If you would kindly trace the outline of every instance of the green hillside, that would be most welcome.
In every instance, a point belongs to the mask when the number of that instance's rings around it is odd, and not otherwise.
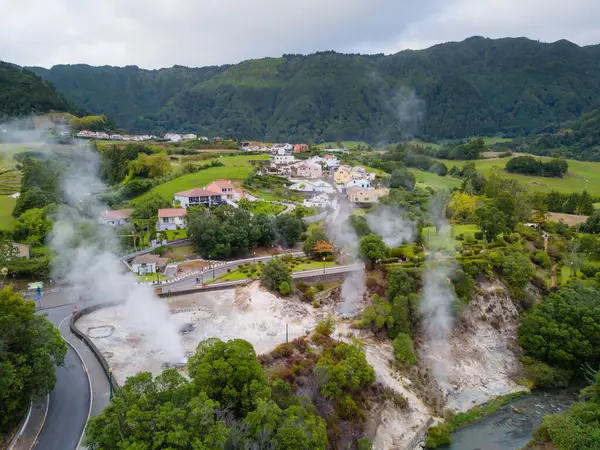
[[[393,55],[349,55],[327,52],[248,61],[232,66],[193,68],[178,67],[149,71],[132,66],[124,67],[56,66],[51,69],[31,68],[37,73],[51,82],[73,102],[98,114],[107,114],[128,130],[142,132],[192,131],[202,135],[219,135],[272,142],[278,141],[313,142],[363,141],[375,144],[403,141],[412,136],[428,140],[501,135],[517,137],[543,130],[548,124],[559,124],[575,120],[585,113],[600,107],[600,52],[597,46],[581,47],[564,40],[549,44],[523,38],[494,40],[474,36],[462,42],[441,44],[420,51],[403,51]]]
[[[78,108],[55,89],[51,83],[42,81],[40,77],[31,71],[22,69],[14,65],[0,61],[0,117],[24,116],[33,113],[43,113],[56,111],[76,113],[80,112]]]

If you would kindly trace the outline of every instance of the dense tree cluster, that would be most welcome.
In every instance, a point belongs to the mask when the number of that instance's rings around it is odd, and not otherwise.
[[[473,160],[481,158],[481,153],[489,150],[482,137],[461,145],[451,146],[444,146],[438,151],[436,156],[443,159],[458,160]]]
[[[232,256],[242,255],[258,245],[269,245],[277,240],[284,245],[293,246],[301,236],[302,224],[300,219],[293,215],[281,215],[274,218],[263,213],[259,213],[253,216],[247,211],[241,209],[223,205],[209,212],[201,207],[189,210],[186,218],[187,222],[188,234],[194,241],[198,252],[205,258],[222,259]]]
[[[545,211],[572,214],[591,215],[594,213],[594,199],[586,189],[580,193],[576,192],[565,194],[554,191],[547,193],[536,193],[534,197],[534,206],[541,211]]]
[[[506,169],[508,172],[547,177],[557,177],[562,178],[568,172],[568,164],[566,160],[562,159],[553,159],[547,162],[532,156],[520,156],[510,159],[506,164]]]
[[[526,353],[548,364],[569,369],[577,369],[584,363],[597,364],[600,360],[600,292],[595,288],[577,283],[563,288],[557,292],[550,295],[532,309],[523,319],[519,331],[519,340],[521,345]]]
[[[55,367],[63,364],[66,353],[66,346],[58,331],[45,317],[35,314],[35,307],[33,301],[27,301],[7,288],[0,292],[0,412],[0,432],[5,433],[23,416],[31,399],[36,399],[52,391],[56,382]]]
[[[288,385],[282,381],[274,382],[271,388],[251,344],[239,339],[224,342],[214,338],[199,343],[195,354],[190,357],[188,364],[189,381],[174,369],[167,369],[155,379],[147,372],[129,378],[105,410],[99,415],[91,419],[86,430],[85,444],[92,450],[132,448],[145,449],[163,448],[187,450],[197,449],[216,450],[221,449],[242,450],[251,448],[281,450],[325,450],[328,444],[325,420],[315,414],[314,407],[308,402],[292,401]]]

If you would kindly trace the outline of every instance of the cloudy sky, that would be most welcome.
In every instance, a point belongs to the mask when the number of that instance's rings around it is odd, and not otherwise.
[[[146,68],[158,68],[175,65],[198,66],[238,62],[247,59],[291,53],[310,53],[321,50],[369,53],[394,53],[400,50],[424,48],[441,42],[461,40],[472,35],[491,37],[524,36],[549,42],[564,38],[581,45],[600,43],[600,0],[436,0],[0,0],[0,59],[23,65],[37,65],[47,67],[61,63],[86,63],[94,65],[136,65]]]

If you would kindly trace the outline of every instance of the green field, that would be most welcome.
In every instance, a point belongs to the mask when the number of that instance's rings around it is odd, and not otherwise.
[[[16,203],[16,199],[6,196],[0,196],[0,229],[4,229],[9,228],[13,225],[14,221],[12,214],[12,212]]]
[[[449,230],[445,229],[440,230],[439,234],[436,234],[435,227],[427,227],[423,228],[422,233],[426,247],[430,249],[447,249],[449,250],[455,247],[462,245],[462,241],[457,240],[456,237],[462,233],[465,237],[470,236],[474,238],[474,233],[480,229],[475,224],[465,224],[463,225],[452,225],[453,231],[452,237],[449,236]]]
[[[342,148],[349,150],[353,150],[357,148],[359,144],[363,146],[369,146],[369,144],[365,142],[361,141],[341,141]],[[338,142],[325,142],[318,145],[319,148],[326,150],[326,147],[334,148],[335,149],[339,148]]]
[[[503,170],[509,158],[503,158],[501,159],[484,159],[474,161],[477,169],[483,173],[486,174],[495,167],[502,170],[503,176],[517,180],[522,184],[535,191],[544,192],[548,192],[555,190],[564,193],[580,192],[586,189],[593,195],[600,195],[600,163],[596,162],[588,162],[568,160],[569,169],[567,175],[563,178],[552,178],[508,173]],[[464,165],[466,161],[456,161],[440,160],[449,168],[455,165],[460,168]]]
[[[436,174],[416,169],[409,168],[408,170],[415,175],[417,186],[424,187],[429,186],[435,189],[450,189],[460,187],[462,181],[457,178],[449,176],[442,177]]]
[[[250,212],[253,214],[264,213],[268,215],[276,215],[280,213],[286,209],[286,206],[276,203],[272,203],[265,201],[257,201],[251,203],[250,208]]]
[[[146,193],[132,200],[133,204],[155,193],[157,193],[167,200],[172,200],[175,193],[195,188],[202,188],[212,181],[219,179],[227,179],[241,181],[245,180],[252,171],[251,160],[263,160],[268,159],[268,155],[242,155],[236,156],[216,158],[226,166],[218,167],[213,167],[179,177],[155,187]],[[212,160],[202,162],[207,163]]]

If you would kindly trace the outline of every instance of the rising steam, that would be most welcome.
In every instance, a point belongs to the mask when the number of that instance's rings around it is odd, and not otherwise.
[[[427,257],[426,268],[423,278],[424,287],[423,292],[423,297],[420,308],[423,318],[422,322],[425,335],[425,342],[422,348],[422,356],[431,368],[438,384],[443,391],[448,392],[450,387],[447,378],[446,369],[451,353],[449,339],[452,332],[453,323],[452,306],[456,300],[455,292],[450,280],[451,275],[455,268],[454,260],[447,258],[441,258],[437,262],[433,251],[430,251]],[[443,210],[444,204],[442,197],[436,195],[430,203],[431,217],[439,232],[448,242],[452,242],[450,235],[450,228],[444,218]]]
[[[167,361],[180,361],[185,357],[176,324],[171,320],[167,304],[156,297],[148,285],[136,284],[136,277],[127,270],[117,255],[118,243],[112,227],[96,223],[100,213],[108,208],[97,199],[96,194],[105,188],[97,176],[100,160],[87,143],[77,142],[71,145],[44,144],[42,150],[49,153],[56,151],[69,156],[69,167],[61,176],[61,193],[65,203],[59,206],[53,218],[53,228],[47,240],[56,255],[51,262],[52,276],[55,281],[68,285],[74,298],[97,303],[109,301],[123,303],[127,317],[127,325],[131,332],[145,335],[149,349],[162,353]],[[42,141],[45,131],[18,131],[11,134],[12,126],[4,136],[11,135],[9,140],[25,142]]]
[[[368,227],[375,233],[380,236],[388,247],[393,248],[405,243],[410,242],[415,232],[415,225],[413,221],[403,219],[404,211],[397,208],[386,206],[381,206],[373,213],[366,215]]]

